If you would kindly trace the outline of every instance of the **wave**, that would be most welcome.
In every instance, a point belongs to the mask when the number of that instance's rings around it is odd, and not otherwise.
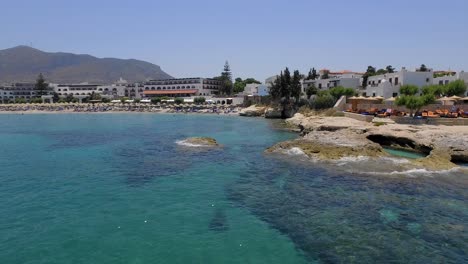
[[[181,146],[190,147],[207,147],[207,145],[197,144],[191,143],[186,140],[177,140],[175,143]]]
[[[288,155],[295,156],[307,156],[304,152],[303,150],[298,147],[293,147],[291,148],[283,151],[283,152]]]
[[[428,176],[444,174],[456,172],[460,171],[462,169],[459,167],[455,167],[455,168],[444,170],[436,170],[436,171],[424,169],[425,168],[418,168],[410,169],[402,171],[380,172],[376,171],[368,172],[359,172],[363,174],[374,175],[392,175],[413,176]]]

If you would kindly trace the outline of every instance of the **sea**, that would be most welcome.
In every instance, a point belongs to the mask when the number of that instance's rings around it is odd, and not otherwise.
[[[265,154],[264,150],[276,143],[299,137],[283,129],[281,122],[257,118],[209,115],[126,113],[81,114],[0,114],[0,263],[234,263],[468,263],[468,176],[465,171],[456,169],[435,173],[424,170],[403,170],[398,167],[414,157],[402,155],[375,162],[364,157],[346,158],[333,163],[308,160],[299,150],[281,154]],[[222,145],[218,148],[184,146],[182,139],[199,136],[214,138]]]

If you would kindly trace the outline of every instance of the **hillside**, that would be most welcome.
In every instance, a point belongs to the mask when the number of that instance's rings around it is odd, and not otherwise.
[[[102,84],[107,83],[113,83],[121,77],[131,82],[143,81],[147,79],[162,79],[171,78],[171,76],[161,70],[160,66],[143,61],[131,59],[101,58],[97,58],[90,55],[81,55],[61,52],[53,53],[46,52],[26,46],[18,46],[10,49],[0,50],[0,83],[20,81],[34,81],[39,73],[43,73],[47,81],[57,83],[78,83],[85,82]]]

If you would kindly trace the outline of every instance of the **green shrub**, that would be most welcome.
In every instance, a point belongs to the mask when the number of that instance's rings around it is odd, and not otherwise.
[[[313,99],[310,104],[311,108],[318,110],[323,109],[332,108],[334,105],[336,100],[335,99],[333,96],[327,93],[323,93],[321,94],[320,94]]]
[[[184,101],[184,99],[182,98],[175,98],[174,100],[175,104],[182,104]]]
[[[151,97],[151,102],[152,104],[156,104],[161,103],[161,98],[159,97],[153,97],[152,99]]]
[[[206,100],[205,97],[198,97],[194,98],[194,103],[197,104],[201,104],[205,103]]]

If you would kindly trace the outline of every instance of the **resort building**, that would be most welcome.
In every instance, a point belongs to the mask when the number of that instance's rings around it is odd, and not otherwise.
[[[0,98],[2,103],[7,103],[5,102],[13,101],[18,98],[21,98],[27,100],[25,101],[29,101],[33,98],[38,97],[40,93],[35,89],[35,83],[26,83],[22,82],[24,83],[14,83],[6,85],[0,86]],[[51,94],[47,91],[47,95]]]
[[[403,67],[401,71],[379,75],[369,77],[365,89],[364,96],[381,96],[385,98],[395,97],[399,95],[399,91],[401,86],[406,85],[414,85],[420,87],[420,88],[424,86],[429,85],[433,83],[433,73],[432,68],[425,72],[417,71],[409,71]]]
[[[361,85],[363,73],[353,72],[349,71],[331,72],[327,70],[320,70],[320,78],[313,80],[302,80],[302,92],[306,92],[307,88],[313,85],[319,90],[328,90],[334,87],[341,86],[347,88],[360,89]],[[323,78],[327,75],[325,74],[328,73],[328,78]]]
[[[144,97],[154,97],[158,96],[177,97],[206,96],[213,96],[218,94],[221,86],[221,82],[215,79],[207,78],[181,78],[179,79],[153,80],[144,83],[142,93]]]

